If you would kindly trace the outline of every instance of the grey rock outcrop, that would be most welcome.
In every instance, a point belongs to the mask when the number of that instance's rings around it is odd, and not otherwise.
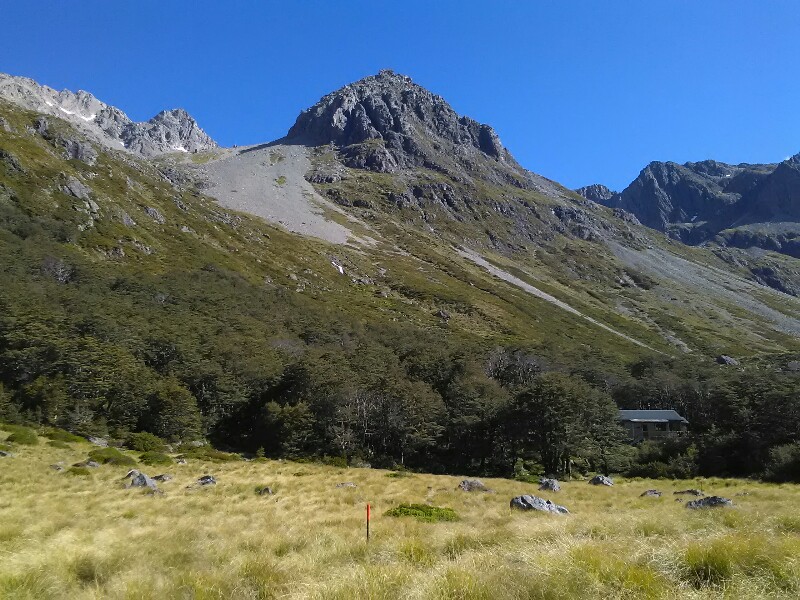
[[[160,491],[155,481],[151,478],[145,474],[140,472],[136,472],[135,474],[131,476],[131,480],[127,487],[130,488],[136,487],[140,487],[147,488],[153,491]]]
[[[560,514],[569,514],[568,509],[563,506],[555,504],[550,501],[535,496],[527,495],[515,497],[510,501],[511,509],[530,510]]]
[[[109,148],[128,151],[144,156],[154,156],[171,152],[191,152],[210,149],[218,146],[199,126],[195,120],[183,109],[165,110],[146,122],[134,122],[120,109],[106,104],[86,91],[72,92],[66,89],[60,92],[29,79],[0,73],[0,98],[41,114],[58,117],[69,122],[91,138]],[[62,144],[70,157],[93,164],[93,149],[89,146],[76,145],[77,140],[65,140]],[[41,135],[46,135],[50,128],[46,117],[39,117],[33,129]]]
[[[81,200],[89,200],[91,192],[90,188],[89,188],[77,179],[75,177],[69,176],[62,188],[63,192]],[[97,440],[101,438],[93,438]]]
[[[659,491],[654,489],[649,489],[640,494],[640,497],[661,497],[663,493]]]
[[[685,503],[686,508],[693,509],[715,508],[720,507],[732,507],[733,505],[732,500],[717,496],[711,496],[702,498]]]
[[[738,366],[739,362],[735,359],[729,356],[725,355],[721,355],[716,358],[716,362],[721,365]]]
[[[460,482],[457,488],[463,491],[470,492],[477,491],[481,491],[485,492],[490,491],[488,487],[481,481],[476,479],[468,479]]]
[[[588,483],[592,485],[613,486],[613,482],[611,478],[603,475],[598,474],[591,478]]]
[[[604,185],[600,184],[593,184],[591,185],[582,187],[575,190],[576,193],[585,198],[592,201],[604,204],[613,197],[616,193]]]
[[[106,439],[98,437],[91,436],[87,438],[90,443],[96,446],[101,447],[108,447],[108,442]]]
[[[541,491],[548,491],[557,492],[561,490],[559,482],[555,479],[549,478],[544,478],[540,480],[540,485],[538,489]]]

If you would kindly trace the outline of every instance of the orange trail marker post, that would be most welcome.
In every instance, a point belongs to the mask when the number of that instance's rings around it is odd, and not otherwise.
[[[366,508],[366,538],[367,542],[369,541],[370,537],[370,523],[371,511],[371,507],[369,503],[367,503]]]

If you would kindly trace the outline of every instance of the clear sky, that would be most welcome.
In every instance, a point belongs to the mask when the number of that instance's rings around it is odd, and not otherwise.
[[[392,68],[446,98],[458,112],[492,125],[523,166],[571,187],[600,182],[621,190],[651,160],[685,161],[712,158],[728,162],[775,162],[800,151],[800,2],[789,0],[519,0],[396,0],[170,1],[0,0],[0,71],[28,76],[55,88],[84,89],[142,121],[164,108],[185,107],[221,145],[258,143],[283,136],[300,112],[327,92],[384,68]]]

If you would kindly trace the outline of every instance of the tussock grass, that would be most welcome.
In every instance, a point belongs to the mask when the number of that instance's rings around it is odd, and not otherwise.
[[[566,517],[509,511],[508,499],[523,493],[541,494],[535,485],[507,480],[485,480],[496,494],[474,494],[454,490],[462,477],[423,475],[389,478],[386,471],[275,461],[217,462],[208,458],[188,458],[188,464],[171,467],[174,480],[160,484],[163,495],[147,495],[123,485],[128,466],[109,464],[93,469],[74,468],[58,474],[48,466],[56,462],[71,464],[86,457],[81,444],[59,449],[43,443],[37,446],[15,446],[15,457],[2,459],[0,475],[0,598],[138,599],[161,598],[457,599],[686,598],[788,598],[800,596],[800,487],[717,479],[686,482],[619,480],[613,488],[597,488],[582,482],[564,483],[561,493],[545,495],[572,510]],[[733,498],[736,508],[710,511],[688,511],[671,493],[688,486]],[[461,519],[435,523],[385,515],[403,504],[450,506]],[[218,484],[207,488],[188,487],[206,472],[216,476]],[[371,542],[365,542],[365,503],[372,503]],[[664,492],[662,499],[639,499],[641,491],[655,487]],[[266,482],[277,494],[258,497],[252,490]],[[356,488],[335,488],[344,481],[354,481]]]

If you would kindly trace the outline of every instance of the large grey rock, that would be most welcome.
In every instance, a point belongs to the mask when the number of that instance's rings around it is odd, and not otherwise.
[[[98,156],[96,152],[90,143],[75,139],[63,139],[59,141],[63,147],[68,158],[71,159],[79,160],[91,166],[95,164]]]
[[[468,479],[460,482],[457,489],[468,492],[479,491],[490,491],[484,483],[479,480],[475,479]]]
[[[138,471],[134,476],[131,477],[131,482],[127,487],[131,488],[136,487],[140,487],[147,488],[154,491],[159,491],[156,482],[151,478],[145,474]]]
[[[707,497],[694,500],[686,503],[686,508],[693,509],[698,509],[722,507],[729,507],[733,506],[732,500],[717,496],[711,496]]]
[[[729,356],[725,355],[721,355],[716,358],[716,362],[719,364],[733,366],[738,366],[739,362],[735,359]]]
[[[541,478],[540,481],[539,491],[549,491],[556,492],[561,490],[559,482],[555,479],[549,478]]]
[[[593,478],[589,480],[589,484],[594,485],[613,486],[613,482],[611,478],[603,475],[597,474]]]
[[[214,476],[210,475],[204,475],[198,479],[197,483],[202,486],[215,485],[217,482]]]
[[[548,500],[543,499],[535,496],[527,495],[515,497],[510,501],[510,507],[514,509],[539,511],[560,514],[569,514],[568,509],[563,506],[557,505]]]
[[[105,438],[90,436],[86,439],[92,444],[99,447],[108,447],[108,442]]]
[[[88,201],[90,197],[91,190],[85,185],[73,176],[69,176],[66,181],[66,182],[62,187],[62,191],[78,199]]]
[[[0,450],[0,457],[7,457],[9,458],[14,457],[14,454],[10,452]]]

